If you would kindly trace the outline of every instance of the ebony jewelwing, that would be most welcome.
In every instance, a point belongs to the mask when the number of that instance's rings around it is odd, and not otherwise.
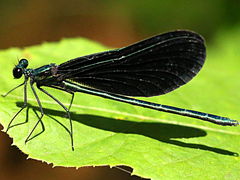
[[[158,35],[123,48],[97,53],[76,58],[68,61],[59,65],[53,64],[45,65],[35,69],[27,69],[28,64],[28,60],[22,58],[19,62],[13,69],[13,74],[14,78],[19,79],[24,75],[24,82],[6,93],[4,97],[14,90],[21,86],[24,86],[24,105],[13,117],[7,127],[7,131],[11,128],[11,124],[16,117],[27,105],[27,83],[30,79],[30,85],[40,109],[41,115],[34,127],[28,136],[25,142],[29,141],[34,130],[41,121],[42,124],[42,118],[44,114],[42,106],[37,94],[33,85],[35,84],[38,89],[50,97],[60,105],[67,113],[68,118],[70,122],[70,133],[72,149],[74,148],[73,143],[73,129],[70,114],[70,110],[74,97],[74,92],[81,92],[131,104],[151,109],[172,113],[204,120],[220,125],[233,126],[239,125],[239,122],[228,118],[201,112],[163,105],[131,98],[130,96],[137,97],[146,97],[155,96],[167,93],[185,84],[193,78],[199,71],[202,67],[204,63],[206,55],[206,50],[203,38],[196,33],[184,30],[179,30]],[[61,90],[70,93],[72,96],[69,108],[65,106],[57,99],[42,88],[44,86]]]

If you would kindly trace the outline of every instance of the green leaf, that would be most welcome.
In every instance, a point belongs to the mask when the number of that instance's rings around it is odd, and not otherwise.
[[[37,92],[44,108],[45,115],[43,119],[45,131],[25,144],[25,139],[33,128],[38,119],[35,113],[40,114],[39,107],[29,87],[28,90],[28,108],[20,113],[14,121],[14,124],[23,123],[28,117],[28,122],[11,128],[8,132],[14,144],[31,158],[51,163],[55,166],[74,167],[108,165],[112,166],[125,165],[133,168],[133,174],[143,177],[155,179],[236,179],[240,177],[240,158],[236,155],[240,153],[239,147],[240,127],[224,127],[199,120],[147,109],[130,105],[85,94],[76,93],[71,112],[73,123],[75,152],[71,150],[70,137],[66,128],[69,128],[69,122],[63,109],[45,95],[38,91]],[[239,37],[233,37],[230,41],[227,36],[219,44],[224,42],[225,46],[215,49],[209,50],[209,55],[203,69],[198,76],[186,85],[168,94],[159,97],[143,98],[144,100],[212,113],[239,119],[240,96],[239,69],[240,65],[239,42]],[[88,54],[102,51],[108,49],[96,43],[85,39],[77,38],[75,39],[65,39],[56,43],[47,43],[22,49],[15,48],[0,51],[0,66],[1,70],[0,79],[1,83],[0,91],[1,95],[24,81],[23,79],[15,80],[12,76],[12,69],[18,58],[26,57],[29,61],[29,68],[34,68],[51,63],[59,64],[73,58]],[[23,88],[19,88],[6,97],[0,97],[0,123],[6,128],[11,119],[23,104]],[[71,96],[58,90],[47,88],[49,92],[68,106]],[[41,131],[40,123],[34,132],[34,136]]]

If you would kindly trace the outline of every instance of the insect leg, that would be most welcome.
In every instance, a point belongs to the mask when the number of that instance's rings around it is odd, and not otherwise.
[[[66,112],[70,122],[70,134],[71,142],[72,150],[74,150],[73,137],[73,131],[72,122],[69,109],[64,105],[57,99],[45,90],[40,87],[38,87],[38,89],[47,95],[60,105]],[[72,98],[70,105],[71,105],[74,97],[73,95]]]
[[[25,142],[26,143],[30,140],[32,139],[43,132],[45,130],[42,120],[42,118],[44,115],[43,109],[41,103],[37,94],[33,86],[33,82],[30,82],[31,88],[36,99],[39,106],[40,112],[41,112],[41,116],[37,118],[39,119],[38,120],[34,127],[29,134],[26,139]],[[40,122],[42,126],[42,131],[36,135],[32,137],[31,136],[34,131],[39,123]]]
[[[27,80],[25,78],[25,81],[12,89],[7,92],[6,94],[0,96],[5,97],[13,91],[22,86],[23,85],[25,85]]]
[[[25,81],[21,84],[14,88],[4,95],[5,98],[10,92],[11,92],[21,86],[24,85],[24,103],[20,110],[16,113],[10,121],[7,127],[6,132],[12,127],[11,125],[13,121],[21,111],[25,108],[26,108],[27,104],[27,78],[25,78]]]

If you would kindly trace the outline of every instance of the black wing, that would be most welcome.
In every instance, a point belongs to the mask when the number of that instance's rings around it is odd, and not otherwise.
[[[203,38],[199,35],[193,32],[187,31],[173,31],[150,38],[124,48],[93,54],[76,58],[66,62],[58,66],[57,74],[61,75],[63,79],[66,79],[101,90],[112,93],[130,96],[143,96],[145,97],[159,95],[169,92],[177,88],[186,83],[190,80],[198,73],[205,61],[206,51]]]

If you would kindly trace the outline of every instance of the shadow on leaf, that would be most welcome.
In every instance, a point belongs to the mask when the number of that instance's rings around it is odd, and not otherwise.
[[[197,128],[171,124],[159,122],[136,122],[105,117],[101,116],[84,114],[78,114],[74,112],[71,112],[71,116],[72,120],[83,124],[89,126],[100,129],[117,133],[136,134],[144,136],[155,139],[162,142],[174,145],[188,148],[199,149],[209,151],[220,154],[234,156],[238,156],[237,153],[222,149],[200,144],[188,143],[177,140],[175,139],[186,138],[191,138],[202,137],[207,135],[206,131]],[[69,133],[68,127],[66,127],[60,122],[52,116],[64,117],[67,114],[63,111],[43,108],[45,114],[54,120],[59,124]],[[28,108],[31,108],[35,111],[39,111],[39,107],[28,104]],[[17,106],[20,107],[24,104],[21,102],[16,102]]]

